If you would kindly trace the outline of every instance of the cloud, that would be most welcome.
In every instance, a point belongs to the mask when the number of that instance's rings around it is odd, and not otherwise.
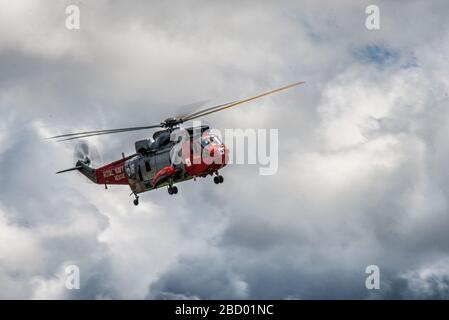
[[[447,299],[449,292],[449,274],[447,258],[443,257],[438,260],[427,263],[418,267],[418,268],[401,273],[388,284],[389,289],[387,297],[392,296],[396,298],[413,299]]]
[[[226,263],[221,256],[207,255],[203,255],[199,257],[191,257],[181,258],[176,264],[154,283],[150,286],[150,293],[148,298],[159,299],[170,299],[179,297],[185,295],[190,298],[211,299],[237,299],[248,298],[248,285],[239,275],[226,267]],[[189,273],[189,277],[184,276]]]
[[[393,63],[399,59],[399,54],[396,52],[384,47],[377,45],[368,45],[361,48],[355,49],[353,52],[354,57],[358,60],[364,63],[373,63],[380,66]]]
[[[396,3],[380,2],[381,30],[369,31],[364,26],[366,2],[345,1],[338,7],[327,1],[235,3],[134,2],[129,4],[108,1],[78,2],[81,10],[81,31],[65,30],[65,6],[71,3],[17,1],[0,4],[0,166],[0,297],[5,298],[165,298],[318,298],[447,297],[446,282],[448,187],[448,98],[447,26],[444,1]],[[216,187],[208,178],[179,185],[180,193],[171,198],[163,189],[142,195],[140,207],[133,207],[128,188],[112,186],[106,191],[75,174],[55,175],[55,171],[72,166],[73,143],[57,144],[43,139],[50,135],[75,130],[155,124],[179,110],[175,107],[206,99],[230,101],[300,79],[308,82],[302,87],[204,119],[217,128],[279,128],[279,168],[276,175],[261,177],[256,166],[232,166],[224,169],[225,183]],[[133,152],[133,142],[152,132],[92,138],[106,162]],[[64,289],[64,266],[71,262],[81,267],[81,290],[72,291]],[[364,286],[366,265],[380,266],[382,283],[380,292],[368,292]]]

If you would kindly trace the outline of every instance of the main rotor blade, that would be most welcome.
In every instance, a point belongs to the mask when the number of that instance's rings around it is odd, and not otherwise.
[[[80,139],[89,137],[102,135],[120,133],[125,132],[129,132],[129,130],[125,131],[114,131],[98,133],[81,135],[72,137],[70,137],[58,140],[57,142],[67,141],[72,140]]]
[[[230,102],[222,104],[215,106],[200,110],[190,114],[184,116],[178,117],[183,120],[188,119],[199,114],[201,114],[207,111],[210,111],[230,104],[235,102],[237,101],[232,101],[234,102]],[[188,120],[184,120],[186,121]]]
[[[175,107],[173,110],[176,115],[174,118],[179,118],[177,119],[184,117],[185,115],[189,115],[205,105],[209,104],[210,100],[210,99],[206,100],[202,100],[187,104]]]
[[[71,139],[64,139],[59,141],[63,141],[75,139],[91,136],[108,134],[125,132],[141,130],[156,128],[161,127],[160,123],[159,125],[145,126],[137,127],[133,127],[114,129],[101,130],[89,131],[74,133],[59,135],[47,138],[50,139],[69,138]]]
[[[69,137],[64,139],[58,140],[58,142],[73,140],[78,139],[95,136],[103,135],[120,133],[134,131],[147,129],[149,128],[138,128],[140,129],[126,130],[121,130],[109,131],[97,133],[80,135],[76,136]]]
[[[209,108],[196,112],[181,119],[184,121],[188,121],[207,115],[223,110],[254,100],[280,91],[288,89],[292,87],[300,85],[306,83],[303,81],[295,83],[286,86],[269,91],[259,94],[258,95],[241,100]]]
[[[59,174],[72,171],[78,170],[82,168],[82,166],[77,166],[72,168],[64,170],[62,170],[55,173],[58,174]]]

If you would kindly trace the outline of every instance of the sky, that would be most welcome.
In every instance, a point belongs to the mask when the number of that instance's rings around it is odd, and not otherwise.
[[[446,1],[340,1],[337,6],[334,1],[98,1],[0,0],[0,299],[334,299],[449,298],[449,175],[446,167],[449,162],[449,98],[449,8]],[[226,182],[216,186],[210,178],[182,183],[176,196],[169,196],[164,189],[141,194],[139,207],[134,206],[127,186],[97,186],[75,173],[55,176],[55,172],[73,166],[73,143],[48,141],[46,137],[73,131],[155,124],[195,101],[231,101],[297,81],[307,81],[304,86],[204,118],[205,123],[219,129],[279,129],[279,167],[276,175],[260,176],[258,165],[230,165],[221,172]],[[151,136],[151,131],[90,138],[105,163],[134,152],[134,141]],[[365,8],[372,3],[380,8],[380,30],[367,30]],[[80,266],[80,290],[68,290],[65,285],[67,265]],[[380,271],[380,290],[367,290],[365,267],[376,264]],[[66,6],[73,4],[80,8],[80,30],[66,29]]]

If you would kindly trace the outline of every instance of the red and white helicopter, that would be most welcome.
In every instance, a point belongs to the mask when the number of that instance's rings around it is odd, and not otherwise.
[[[96,168],[92,167],[92,162],[89,147],[86,143],[82,142],[78,146],[76,152],[77,159],[75,167],[57,172],[57,174],[72,171],[78,171],[96,184],[106,185],[129,185],[135,198],[134,204],[139,205],[139,194],[144,192],[163,187],[168,187],[168,194],[173,195],[178,193],[177,183],[210,175],[215,175],[214,180],[215,184],[223,183],[224,179],[218,172],[228,164],[228,149],[217,136],[209,132],[209,126],[180,128],[181,124],[210,114],[234,107],[244,103],[284,90],[303,84],[305,82],[298,82],[241,100],[207,108],[187,115],[168,118],[159,124],[137,127],[79,132],[54,136],[48,139],[59,139],[59,141],[66,141],[102,135],[157,128],[163,128],[154,133],[152,139],[146,139],[135,142],[136,153]]]

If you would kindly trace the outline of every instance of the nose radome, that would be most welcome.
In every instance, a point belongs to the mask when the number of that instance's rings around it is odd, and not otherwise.
[[[227,146],[223,144],[222,147],[223,148],[222,161],[223,165],[226,165],[228,163],[229,159],[229,149],[226,147]]]
[[[214,163],[219,165],[222,167],[226,165],[228,161],[228,150],[225,145],[221,144],[223,145],[214,145],[210,147],[209,156],[214,159]]]

